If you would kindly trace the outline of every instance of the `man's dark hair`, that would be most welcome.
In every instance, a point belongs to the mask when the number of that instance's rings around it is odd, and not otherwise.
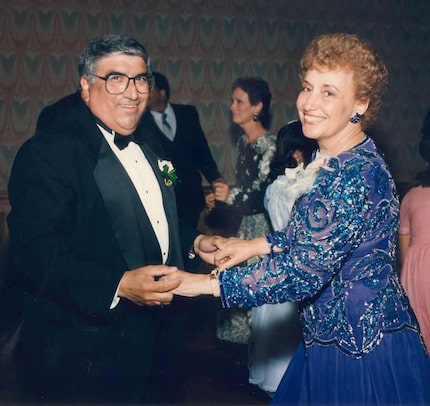
[[[169,83],[165,75],[164,75],[159,72],[154,72],[156,71],[152,72],[152,73],[154,81],[154,88],[155,88],[160,91],[160,90],[164,90],[166,94],[166,96],[167,102],[170,98],[170,88]]]
[[[143,45],[133,38],[122,35],[106,35],[108,36],[98,37],[92,40],[83,51],[79,60],[78,71],[80,77],[85,76],[90,82],[94,79],[91,75],[96,74],[99,61],[106,56],[118,54],[123,54],[142,57],[147,65],[148,74],[151,74],[151,63],[149,55]]]

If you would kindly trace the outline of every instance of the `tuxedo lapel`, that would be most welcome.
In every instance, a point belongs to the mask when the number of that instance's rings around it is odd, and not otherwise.
[[[168,262],[172,259],[174,264],[181,267],[183,266],[182,261],[182,254],[177,242],[180,241],[179,230],[177,226],[178,221],[174,186],[166,186],[158,163],[159,159],[149,147],[144,143],[142,143],[141,147],[150,164],[153,169],[160,186],[162,195],[164,208],[169,226],[169,248],[170,246]]]
[[[146,212],[130,179],[125,170],[109,146],[107,142],[103,139],[101,144],[99,156],[94,172],[95,178],[111,220],[114,232],[124,257],[128,265],[129,269],[134,269],[144,264],[155,263],[161,263],[162,259],[159,245],[151,224]]]

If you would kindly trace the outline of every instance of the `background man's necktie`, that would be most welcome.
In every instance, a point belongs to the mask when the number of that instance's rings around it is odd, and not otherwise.
[[[164,111],[162,114],[162,121],[164,128],[163,132],[172,142],[174,137],[174,136],[171,125],[169,123],[167,119],[167,115]]]
[[[164,125],[171,131],[172,129],[167,119],[167,115],[166,113],[162,113],[162,121],[163,125]]]

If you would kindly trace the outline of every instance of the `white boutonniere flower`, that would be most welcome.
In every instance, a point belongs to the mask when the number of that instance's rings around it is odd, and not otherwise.
[[[161,170],[165,185],[168,186],[176,185],[177,179],[177,175],[174,167],[171,161],[165,160],[160,160],[158,161],[159,169]]]

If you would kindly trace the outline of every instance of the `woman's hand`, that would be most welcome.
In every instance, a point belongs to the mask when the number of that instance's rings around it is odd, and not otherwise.
[[[245,240],[237,238],[230,238],[225,241],[214,254],[215,260],[215,265],[221,270],[234,266],[254,256],[268,254],[270,253],[270,247],[265,237],[258,237],[251,240]]]
[[[218,181],[214,182],[213,181],[212,187],[214,191],[215,197],[216,200],[224,202],[227,200],[230,194],[230,189],[229,185],[224,182]]]

